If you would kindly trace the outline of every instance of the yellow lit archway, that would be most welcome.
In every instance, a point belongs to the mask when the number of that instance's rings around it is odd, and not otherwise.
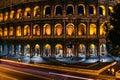
[[[90,5],[88,6],[93,8],[93,15],[96,15],[96,9],[95,5]],[[89,8],[89,12],[90,14],[90,10]]]
[[[13,10],[11,10],[10,15],[10,19],[13,19],[15,14],[15,11]]]
[[[19,9],[18,8],[16,17],[17,19],[22,18],[22,9]]]
[[[81,6],[83,7],[83,11],[84,15],[86,14],[85,5],[83,4],[78,4],[78,7]]]
[[[103,37],[106,33],[104,29],[104,24],[101,24],[100,27],[100,35],[103,35]]]
[[[62,5],[56,5],[54,9],[54,15],[62,15]],[[58,9],[57,11],[58,7],[60,9],[59,13],[57,13]]]
[[[9,29],[9,36],[13,36],[13,28],[12,25]]]
[[[106,15],[106,11],[105,6],[101,5],[100,6],[101,10],[102,8],[102,15],[105,16]]]
[[[67,12],[66,10],[67,14],[73,14],[74,14],[75,10],[74,12],[74,6],[72,4],[68,4],[66,7]],[[73,8],[69,10],[73,10],[69,13],[68,11],[69,11],[68,7],[69,9],[69,7]],[[73,13],[71,13],[71,12],[72,12]]]
[[[59,23],[55,25],[54,31],[54,35],[60,36],[62,33],[62,24],[59,24]]]
[[[8,12],[5,12],[4,19],[5,22],[8,18]]]
[[[37,23],[35,26],[34,24],[33,31],[33,35],[39,36],[40,34],[40,27]]]
[[[16,36],[21,36],[21,26],[17,26],[16,31]]]
[[[3,21],[3,13],[0,13],[0,22]]]
[[[114,7],[110,6],[108,7],[111,13],[113,13],[113,8]]]
[[[86,25],[84,23],[80,23],[78,27],[78,35],[86,35]]]
[[[0,28],[0,36],[2,36],[3,35],[2,28]]]
[[[43,15],[46,16],[47,15],[46,12],[47,8],[51,6],[50,5],[46,5],[44,6]]]
[[[30,34],[30,26],[29,25],[25,25],[24,28],[24,36],[29,36]]]
[[[43,35],[49,35],[47,36],[51,35],[51,28],[50,24],[45,24],[43,28]]]
[[[31,14],[31,10],[28,6],[27,8],[25,8],[24,16],[28,17],[29,15],[29,18]]]
[[[36,16],[40,15],[40,7],[39,6],[35,6],[34,8],[34,12],[33,13],[34,17],[38,17]]]
[[[8,34],[8,30],[5,26],[4,31],[4,36],[7,36]]]
[[[97,31],[96,26],[95,24],[90,24],[90,35],[96,35],[96,29]]]
[[[69,22],[66,26],[66,34],[70,36],[74,34],[74,24],[70,23]]]

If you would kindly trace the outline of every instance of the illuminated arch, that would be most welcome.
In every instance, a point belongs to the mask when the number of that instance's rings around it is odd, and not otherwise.
[[[73,35],[74,35],[74,24],[70,23],[69,22],[66,26],[66,34],[70,36]]]
[[[96,48],[95,44],[91,44],[90,47],[90,57],[94,57],[97,56],[97,46]]]
[[[13,19],[15,14],[15,11],[13,10],[11,10],[10,15],[10,19]]]
[[[78,27],[78,35],[86,35],[86,25],[84,23],[80,23]]]
[[[29,25],[25,25],[24,28],[24,36],[29,36],[30,34],[30,26]]]
[[[0,21],[3,21],[3,13],[0,13]]]
[[[45,24],[43,28],[43,35],[49,35],[47,36],[51,35],[51,25],[49,24]]]
[[[40,35],[40,26],[37,24],[33,26],[33,35],[38,36]]]
[[[94,5],[89,5],[89,14],[97,15],[96,14],[96,9]]]
[[[55,47],[55,54],[57,55],[54,55],[58,58],[59,57],[63,57],[63,46],[61,44],[57,44]]]
[[[104,28],[104,24],[101,24],[100,27],[100,35],[105,35],[106,33]]]
[[[34,17],[36,17],[40,16],[40,7],[39,6],[35,6],[34,8],[34,12],[33,13]]]
[[[17,26],[16,31],[16,36],[21,36],[21,26]]]
[[[54,35],[60,36],[61,34],[62,36],[62,27],[63,29],[62,24],[59,24],[59,23],[55,25],[54,30]]]
[[[66,14],[70,15],[71,13],[73,16],[74,12],[74,6],[72,4],[68,4],[66,7]]]
[[[2,28],[0,28],[0,36],[2,36],[3,35]]]
[[[23,18],[22,17],[22,9],[18,9],[17,12],[16,18],[19,19]]]
[[[12,25],[9,29],[9,36],[13,36],[13,32],[14,32]]]
[[[51,14],[51,9],[50,5],[48,5],[44,6],[44,8],[43,15],[46,16],[50,16]]]
[[[55,6],[54,15],[62,15],[62,6],[61,5],[57,5]]]
[[[96,31],[97,33],[96,29],[97,31],[96,26],[95,24],[90,24],[90,35],[96,35]]]
[[[43,56],[46,57],[50,57],[51,55],[51,45],[50,44],[46,44],[44,48],[44,52]]]
[[[25,46],[24,44],[24,55],[26,56],[30,56],[30,48],[31,48],[30,44],[26,44]]]
[[[4,19],[5,22],[8,18],[8,12],[5,12]]]
[[[25,8],[24,16],[26,17],[30,17],[31,15],[31,10],[28,6],[27,8]]]
[[[85,5],[83,4],[78,4],[78,14],[86,15],[84,14],[86,14],[85,9]]]
[[[99,14],[105,16],[106,15],[106,11],[105,6],[101,5],[100,4],[99,10]]]
[[[86,57],[86,48],[84,44],[79,44],[78,49],[78,57]]]
[[[113,8],[114,7],[110,6],[108,8],[108,15],[110,15],[110,13],[113,13]]]
[[[100,47],[100,56],[106,56],[107,54],[107,49],[106,44],[101,44]]]
[[[7,36],[8,34],[8,30],[6,26],[4,29],[4,36]]]
[[[40,56],[40,46],[41,45],[37,44],[35,46],[35,55],[33,56]]]

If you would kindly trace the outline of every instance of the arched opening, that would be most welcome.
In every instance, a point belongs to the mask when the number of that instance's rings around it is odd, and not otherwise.
[[[0,22],[3,21],[3,13],[0,13]]]
[[[63,56],[63,46],[61,44],[57,44],[55,47],[55,57],[58,58],[62,58]]]
[[[84,44],[79,44],[78,49],[78,57],[82,57],[82,58],[86,57],[86,48]]]
[[[62,7],[60,6],[56,6],[55,9],[55,15],[62,15]]]
[[[8,30],[5,26],[4,31],[4,36],[6,37],[8,34]]]
[[[107,56],[107,51],[106,44],[101,44],[100,47],[100,56],[104,57]]]
[[[71,44],[67,44],[66,49],[67,47],[67,53],[66,57],[74,57],[75,56],[74,51],[74,45],[70,43]]]
[[[94,5],[89,5],[88,10],[89,8],[89,14],[92,15],[96,15],[96,9]]]
[[[43,28],[43,35],[45,35],[50,36],[51,34],[51,28],[50,24],[45,24]]]
[[[99,8],[99,14],[105,16],[106,14],[105,8],[102,4]]]
[[[50,57],[51,55],[51,45],[50,44],[46,44],[44,47],[44,50],[43,57]]]
[[[90,35],[96,35],[96,29],[97,31],[96,26],[95,24],[90,24]]]
[[[97,55],[97,47],[93,44],[91,44],[90,47],[90,57],[96,57]]]
[[[62,27],[63,29],[62,24],[56,24],[54,28],[54,35],[55,35],[59,36],[62,35]]]
[[[68,4],[66,9],[67,15],[73,15],[74,13],[74,6],[72,4]]]
[[[22,9],[18,9],[17,12],[16,18],[19,19],[23,18],[22,17]]]
[[[78,35],[86,35],[86,25],[84,23],[80,23],[78,27]]]
[[[16,46],[16,55],[21,55],[21,46],[22,45],[18,44]]]
[[[13,27],[9,27],[9,36],[13,36]]]
[[[106,33],[104,28],[104,24],[101,24],[100,27],[100,34],[101,36],[105,36]]]
[[[51,14],[51,7],[48,5],[47,4],[44,8],[44,13],[42,13],[46,16],[50,16]]]
[[[30,36],[30,26],[29,25],[25,25],[24,28],[24,36]]]
[[[8,18],[8,12],[5,12],[4,19],[5,22]]]
[[[113,14],[113,8],[114,7],[110,6],[108,8],[108,14],[109,16],[112,12]]]
[[[2,45],[0,43],[0,54],[3,54],[2,48],[3,49]]]
[[[8,52],[8,45],[6,44],[4,44],[4,50],[3,55],[6,56],[7,56]]]
[[[37,23],[35,26],[34,24],[33,31],[33,35],[36,36],[40,36],[40,27]]]
[[[78,14],[81,15],[85,15],[85,6],[83,4],[79,4],[78,7]]]
[[[11,21],[14,17],[15,19],[15,11],[13,10],[11,10],[10,15],[10,16]]]
[[[30,18],[31,14],[31,10],[28,6],[27,8],[25,8],[24,16],[28,18]]]
[[[33,12],[34,16],[35,17],[39,17],[40,15],[40,10],[39,6],[35,6],[34,9],[34,14]]]
[[[66,26],[66,34],[70,36],[75,34],[73,33],[75,32],[74,29],[74,24],[70,23],[69,22]]]
[[[16,31],[16,36],[21,36],[21,26],[17,26]]]
[[[40,56],[40,48],[39,44],[36,44],[35,47],[35,55],[33,56]]]
[[[0,35],[2,38],[3,35],[2,28],[0,28]]]
[[[14,55],[14,46],[15,45],[11,44],[9,46],[9,54],[10,56]]]
[[[28,44],[26,45],[24,45],[24,55],[26,56],[30,56],[30,45]]]

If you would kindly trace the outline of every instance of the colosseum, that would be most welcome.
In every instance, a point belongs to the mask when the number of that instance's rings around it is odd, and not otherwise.
[[[0,0],[0,53],[3,54],[4,58],[16,57],[17,58],[25,56],[29,57],[31,59],[36,57],[53,58],[59,59],[72,57],[75,58],[80,58],[84,59],[89,58],[93,58],[106,57],[110,54],[107,53],[106,46],[106,41],[105,37],[106,33],[104,29],[104,22],[108,20],[110,18],[110,14],[113,10],[113,5],[117,2],[114,0]]]

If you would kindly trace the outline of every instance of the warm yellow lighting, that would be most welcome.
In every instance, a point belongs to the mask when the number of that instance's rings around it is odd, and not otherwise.
[[[28,25],[27,24],[24,28],[24,34],[25,36],[30,35],[30,26]]]
[[[13,19],[14,14],[14,10],[13,9],[10,13],[10,19]]]
[[[40,14],[40,11],[39,6],[35,6],[34,9],[34,14],[33,12],[34,17],[39,14]]]
[[[28,49],[30,49],[30,45],[28,43],[26,47]]]
[[[106,33],[104,29],[103,23],[100,27],[100,35],[105,35]]]
[[[9,30],[9,35],[12,36],[13,36],[13,27],[10,27]]]
[[[4,20],[5,22],[8,18],[8,12],[5,12]]]
[[[111,6],[109,6],[110,12],[114,13],[113,12],[113,7]]]
[[[46,13],[46,8],[51,6],[49,5],[48,5],[44,6],[44,8],[43,15],[47,15],[46,14],[45,11]]]
[[[79,47],[79,52],[82,53],[84,52],[85,45],[84,44],[80,44]]]
[[[18,19],[22,17],[22,9],[18,9],[17,11],[17,15],[16,18]]]
[[[39,36],[40,34],[40,27],[37,23],[35,26],[34,24],[33,31],[33,35],[35,35]]]
[[[93,6],[93,14],[96,15],[96,9],[94,5],[90,5],[92,8]]]
[[[30,13],[31,10],[28,6],[25,10],[24,15],[25,16],[30,16]],[[28,14],[29,14],[29,15],[28,15]]]
[[[86,33],[86,25],[82,23],[80,23],[78,27],[78,35],[85,35]]]
[[[45,24],[44,27],[43,34],[46,35],[51,35],[51,26],[49,24]]]
[[[6,28],[4,28],[4,36],[7,36],[8,32],[8,29]]]
[[[63,48],[64,47],[60,44],[57,44],[56,46],[56,50],[57,48],[58,50]]]
[[[57,24],[55,25],[54,34],[60,36],[62,33],[62,25],[61,24]]]
[[[40,49],[40,48],[39,44],[36,44],[35,49]]]
[[[51,46],[48,44],[46,44],[45,47],[47,50],[51,49]]]
[[[90,35],[96,35],[96,25],[94,24],[90,24]]]
[[[102,10],[102,15],[105,16],[106,15],[106,11],[105,6],[101,5],[100,6]]]
[[[2,28],[0,28],[0,36],[2,36]]]
[[[86,14],[85,7],[85,5],[84,4],[80,4],[77,6],[82,6],[84,10],[84,16]]]
[[[71,23],[70,23],[66,26],[66,31],[68,36],[69,35],[72,36],[70,35],[74,34],[74,25]]]
[[[3,21],[3,13],[0,13],[0,21]]]
[[[16,29],[16,36],[21,36],[21,26],[18,26]]]

